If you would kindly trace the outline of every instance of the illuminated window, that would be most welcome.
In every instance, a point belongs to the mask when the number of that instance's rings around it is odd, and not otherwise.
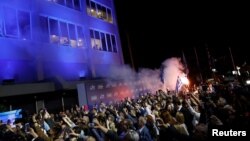
[[[90,2],[89,0],[86,0],[87,10],[88,15],[91,15],[91,11]]]
[[[105,34],[103,33],[101,33],[101,37],[102,47],[104,51],[107,51],[106,41]]]
[[[61,33],[60,40],[60,44],[64,45],[68,45],[69,43],[68,31],[67,24],[63,22],[60,22],[60,29]]]
[[[21,11],[18,11],[18,17],[19,33],[19,37],[24,40],[29,39],[31,39],[31,35],[30,22],[30,13]]]
[[[78,34],[77,45],[79,47],[84,47],[84,36],[82,28],[83,27],[77,26],[77,36]]]
[[[17,23],[16,10],[12,8],[10,8],[4,7],[4,18],[5,34],[7,36],[14,37],[18,37],[18,28]]]
[[[102,18],[102,14],[101,5],[97,4],[97,18]]]
[[[71,24],[68,24],[69,29],[70,41],[70,46],[75,47],[77,47],[76,34],[75,25]]]
[[[46,17],[42,16],[40,16],[39,19],[39,24],[42,32],[38,35],[40,35],[40,39],[45,42],[56,43],[60,43],[60,45],[64,45],[74,47],[84,47],[84,36],[83,29],[81,26],[77,26],[71,23],[68,23],[63,21],[59,21],[55,19],[50,19]]]
[[[42,32],[40,32],[39,36],[40,34],[40,37],[41,41],[45,42],[49,42],[49,31],[48,22],[48,18],[43,16],[40,16],[39,19],[39,24]]]
[[[96,4],[95,3],[91,1],[90,5],[91,3],[91,11],[90,12],[92,16],[97,17],[96,10]]]
[[[117,52],[117,48],[115,36],[113,35],[111,35],[111,41],[113,49],[113,52]]]
[[[101,48],[101,43],[99,33],[100,32],[96,31],[90,30],[91,43],[91,47],[94,49],[100,50]]]
[[[111,14],[111,9],[106,7],[106,6],[103,5],[95,2],[94,1],[86,0],[87,10],[88,15],[99,18],[100,19],[101,19],[110,23],[113,23],[112,12]]]
[[[111,11],[108,7],[107,10],[107,14],[108,18],[107,16],[108,22],[113,23],[113,21]]]
[[[106,34],[107,43],[108,49],[108,51],[112,52],[111,39],[109,34]]]
[[[49,23],[50,35],[50,42],[53,43],[59,43],[59,32],[58,21],[54,19],[49,19]]]
[[[107,11],[106,7],[102,6],[102,15],[103,19],[107,21],[108,20],[107,17]]]
[[[94,30],[91,29],[90,31],[91,43],[91,47],[94,49],[106,51],[113,52],[117,52],[117,47],[116,40],[115,36],[108,33],[105,33]]]

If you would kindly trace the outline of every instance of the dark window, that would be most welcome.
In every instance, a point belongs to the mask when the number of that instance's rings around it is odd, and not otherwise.
[[[79,10],[81,9],[80,1],[78,0],[73,0],[74,4],[74,9]]]
[[[60,22],[60,30],[61,28],[60,32],[61,30],[60,44],[64,45],[68,45],[69,44],[68,31],[67,24],[63,22]]]
[[[31,39],[31,35],[30,22],[30,14],[27,12],[19,11],[18,14],[18,18],[19,32],[20,38],[25,40],[27,39]]]
[[[59,36],[58,27],[58,21],[54,19],[49,19],[50,31],[51,36],[52,35],[56,35]]]
[[[99,32],[97,31],[95,31],[95,39],[100,39]]]
[[[101,35],[102,47],[104,51],[107,51],[106,41],[105,36],[104,32],[103,34],[102,32]]]
[[[48,18],[46,17],[40,16],[39,18],[39,22],[41,29],[40,36],[41,34],[41,41],[45,42],[49,42],[49,33],[48,22]]]
[[[75,26],[76,25],[70,24],[69,23],[69,28],[70,38],[72,39],[76,39]]]
[[[90,1],[88,0],[86,0],[87,7],[90,7]]]
[[[50,34],[50,41],[53,43],[58,43],[59,41],[59,30],[58,21],[54,19],[49,19]]]
[[[94,38],[94,31],[92,30],[90,30],[90,37],[93,38]]]
[[[111,11],[108,7],[107,10],[108,22],[112,23],[113,21],[111,13]]]
[[[111,39],[109,34],[106,34],[107,43],[108,49],[108,51],[112,52]]]
[[[5,29],[5,33],[7,36],[18,37],[18,32],[17,21],[16,14],[16,10],[12,8],[9,8],[5,7],[4,10],[4,17]]]
[[[82,28],[83,27],[77,26],[77,33],[78,37],[77,44],[78,47],[83,47],[84,45],[84,36]]]
[[[113,50],[113,52],[117,52],[117,47],[115,37],[114,35],[111,35],[112,44]]]
[[[73,47],[77,47],[76,36],[76,34],[75,25],[71,24],[68,24],[69,30],[70,41],[70,45]]]

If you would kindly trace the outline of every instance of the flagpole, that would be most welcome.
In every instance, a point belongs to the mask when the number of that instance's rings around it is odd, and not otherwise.
[[[187,76],[188,72],[188,68],[186,59],[183,49],[182,52],[182,56],[185,68],[185,73]]]
[[[201,81],[202,83],[203,81],[203,79],[202,74],[200,68],[198,57],[197,52],[195,47],[194,46],[194,51],[195,53],[197,66],[198,68]]]
[[[131,64],[133,69],[135,70],[134,59],[133,58],[131,46],[129,34],[130,33],[126,32],[126,36],[128,44],[129,53]]]
[[[212,67],[211,62],[211,57],[209,52],[208,47],[206,48],[208,59],[209,68],[211,71]]]
[[[229,48],[230,56],[232,61],[233,69],[236,70],[236,69],[233,57],[230,46]]]

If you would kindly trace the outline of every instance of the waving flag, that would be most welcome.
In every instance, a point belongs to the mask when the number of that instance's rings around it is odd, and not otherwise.
[[[180,77],[178,75],[177,79],[175,92],[178,93],[180,89],[182,86],[182,82]]]

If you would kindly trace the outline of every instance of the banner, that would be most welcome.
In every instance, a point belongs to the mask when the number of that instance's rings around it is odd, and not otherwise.
[[[8,120],[12,123],[10,124],[13,125],[13,124],[17,118],[22,118],[21,110],[22,111],[21,109],[16,109],[18,110],[7,111],[9,112],[4,112],[0,113],[0,120],[4,123],[6,124]]]

